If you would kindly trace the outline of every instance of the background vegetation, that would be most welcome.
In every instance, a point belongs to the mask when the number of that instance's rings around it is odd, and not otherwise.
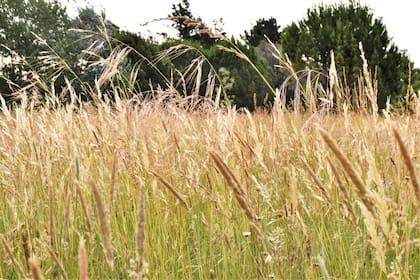
[[[244,107],[253,110],[255,106],[268,105],[273,101],[273,88],[283,88],[288,101],[298,98],[295,87],[305,87],[308,79],[325,89],[331,85],[327,75],[332,65],[336,69],[348,103],[353,105],[361,86],[362,62],[358,43],[362,43],[371,72],[377,83],[373,85],[378,92],[378,107],[384,110],[388,97],[395,107],[402,108],[406,103],[405,97],[408,91],[420,89],[419,71],[390,38],[381,19],[374,16],[369,8],[353,1],[348,4],[322,5],[308,10],[306,18],[282,28],[277,23],[275,18],[261,19],[248,31],[244,31],[242,39],[226,38],[223,29],[223,20],[216,21],[212,29],[191,11],[188,0],[184,0],[172,6],[172,12],[168,17],[178,31],[178,38],[169,38],[159,44],[152,38],[144,38],[139,34],[124,31],[107,19],[105,14],[99,15],[90,7],[81,8],[74,19],[68,16],[64,7],[57,1],[1,0],[0,6],[2,17],[0,24],[0,54],[3,58],[0,82],[0,92],[8,103],[16,100],[11,94],[35,85],[28,85],[28,73],[35,73],[50,85],[52,80],[56,92],[60,92],[65,84],[65,76],[74,85],[85,100],[89,100],[86,87],[93,88],[101,70],[101,62],[87,68],[87,61],[105,58],[117,47],[121,47],[121,42],[135,51],[129,54],[121,72],[126,74],[136,67],[141,71],[135,79],[135,89],[130,95],[145,95],[155,87],[167,88],[171,83],[180,93],[186,88],[189,95],[195,92],[196,81],[203,85],[214,83],[223,87],[224,96],[239,107]],[[290,67],[283,68],[274,55],[270,42],[280,50],[279,56],[289,60]],[[196,62],[195,66],[201,68],[199,81],[195,79],[198,72],[189,67],[192,61]],[[63,59],[59,61],[43,61],[50,53]],[[97,34],[105,31],[109,35],[107,41]],[[208,80],[209,74],[217,77],[213,81]],[[309,77],[306,69],[310,69],[313,74]],[[296,77],[290,78],[292,72],[296,73]],[[261,75],[254,75],[257,69]],[[206,95],[203,89],[199,94]],[[230,48],[237,50],[226,52]],[[332,51],[335,59],[331,60]]]

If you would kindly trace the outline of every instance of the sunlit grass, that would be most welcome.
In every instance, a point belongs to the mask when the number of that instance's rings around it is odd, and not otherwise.
[[[74,108],[38,109],[19,108],[1,116],[0,160],[1,199],[0,226],[4,241],[1,247],[0,278],[12,279],[20,276],[20,269],[29,276],[29,257],[40,261],[40,270],[46,278],[66,277],[73,279],[79,276],[79,241],[85,239],[89,277],[94,278],[125,278],[145,276],[151,279],[215,278],[220,279],[290,278],[309,279],[326,277],[325,273],[334,278],[383,278],[393,274],[396,278],[415,279],[420,276],[419,209],[410,175],[392,130],[396,128],[404,142],[418,174],[419,136],[420,130],[418,117],[412,115],[377,118],[370,115],[317,113],[313,115],[289,113],[285,111],[250,114],[218,109],[195,112],[187,112],[168,103],[135,107],[120,104],[119,110],[104,104],[95,108],[87,106],[76,112]],[[348,160],[369,195],[369,204],[333,151],[328,146],[319,132],[321,127]],[[136,239],[139,229],[144,231],[144,255],[139,262],[140,251]],[[145,203],[144,227],[138,226],[140,197]],[[231,184],[239,184],[247,204],[243,204]],[[22,235],[27,230],[29,256],[25,256]],[[336,170],[347,193],[343,194],[328,159]],[[221,170],[212,155],[218,156],[228,170]],[[252,207],[257,217],[248,216],[246,207]],[[234,176],[236,183],[230,183],[224,171]],[[110,232],[102,227],[107,220],[110,226]],[[102,200],[103,214],[98,205],[98,199]],[[94,187],[101,197],[94,197]],[[103,241],[110,237],[110,245]]]
[[[64,104],[49,88],[49,82],[35,76],[32,85],[17,92],[21,103],[11,109],[2,102],[0,120],[0,278],[11,279],[30,277],[37,279],[127,279],[132,278],[169,279],[416,279],[420,277],[420,205],[419,176],[420,98],[413,91],[407,94],[409,102],[406,112],[378,111],[374,104],[377,93],[371,84],[366,63],[358,96],[342,98],[341,89],[333,83],[325,90],[307,74],[306,83],[294,71],[290,61],[279,58],[281,66],[292,73],[289,80],[294,80],[296,97],[288,110],[282,91],[276,91],[271,109],[250,112],[221,104],[222,87],[207,85],[205,97],[180,93],[169,83],[167,90],[155,89],[149,99],[133,91],[134,84],[123,86],[124,76],[117,69],[131,49],[113,50],[93,88],[77,79],[93,102],[83,104],[68,79],[63,92],[70,96]],[[198,94],[202,80],[199,75],[194,89]],[[135,77],[139,69],[134,68],[130,76]],[[131,100],[121,98],[133,96]]]

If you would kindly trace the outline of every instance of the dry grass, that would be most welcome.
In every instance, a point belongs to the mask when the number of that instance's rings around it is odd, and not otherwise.
[[[395,113],[387,109],[381,117],[375,106],[377,95],[364,59],[364,85],[354,103],[346,104],[334,65],[330,69],[331,88],[317,93],[309,72],[304,86],[288,58],[279,64],[291,72],[296,85],[293,113],[286,109],[281,91],[273,90],[276,97],[272,111],[251,113],[220,105],[220,91],[215,101],[209,100],[216,89],[213,84],[206,98],[182,98],[190,93],[177,93],[169,83],[167,90],[153,90],[154,100],[121,100],[117,88],[122,96],[133,96],[117,85],[119,75],[118,66],[131,50],[123,47],[97,62],[104,66],[96,83],[94,92],[86,92],[94,101],[93,105],[79,102],[69,81],[65,92],[70,93],[70,102],[63,106],[53,94],[47,93],[42,105],[24,92],[49,89],[48,82],[40,89],[30,87],[20,90],[21,104],[12,110],[3,105],[0,124],[0,278],[69,279],[146,279],[257,279],[355,279],[420,279],[420,259],[419,182],[420,97],[412,98],[411,114]],[[104,85],[110,85],[115,102],[111,104],[102,92]],[[195,80],[200,84],[202,72],[191,66],[188,71],[197,74]],[[168,54],[176,55],[187,50],[175,47]],[[242,56],[234,47],[225,50]],[[196,60],[195,65],[202,66],[205,60]],[[199,29],[197,22],[188,22]]]
[[[0,278],[26,277],[24,268],[27,262],[33,275],[38,267],[46,278],[66,277],[70,279],[146,277],[151,279],[170,278],[207,278],[216,275],[218,279],[239,278],[246,274],[251,277],[300,278],[347,278],[347,274],[359,278],[394,276],[398,278],[418,278],[420,274],[418,266],[420,245],[418,208],[416,196],[415,177],[418,173],[418,137],[420,129],[416,115],[390,115],[386,118],[350,113],[320,116],[311,114],[296,114],[285,111],[249,114],[239,113],[232,109],[190,112],[169,104],[145,104],[141,107],[121,106],[119,110],[103,105],[97,108],[86,107],[78,112],[64,108],[31,110],[19,108],[8,116],[4,114],[0,120],[1,190],[2,259],[0,263]],[[42,266],[34,267],[29,260],[34,256],[42,261]],[[397,135],[404,140],[408,156],[397,147],[402,147]],[[399,123],[398,135],[392,128]],[[53,211],[43,205],[53,206]],[[139,260],[136,265],[129,260]]]

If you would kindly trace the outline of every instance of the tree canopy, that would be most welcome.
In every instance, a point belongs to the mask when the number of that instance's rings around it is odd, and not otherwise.
[[[46,47],[40,39],[47,41],[54,45],[58,52],[64,53],[64,42],[67,31],[70,25],[70,21],[65,10],[58,1],[17,0],[0,0],[0,57],[11,62],[2,66],[1,73],[4,78],[0,78],[0,90],[5,98],[8,98],[7,94],[13,91],[10,87],[22,86],[22,80],[26,74],[26,68],[31,67],[36,63],[36,59]],[[27,63],[25,68],[22,62],[23,58]]]
[[[392,101],[397,102],[406,92],[409,81],[409,68],[413,69],[413,64],[404,52],[399,50],[397,46],[393,43],[381,18],[375,18],[368,6],[362,6],[359,2],[350,1],[349,4],[327,5],[321,5],[308,10],[306,18],[288,26],[282,31],[282,49],[288,56],[298,71],[305,68],[318,69],[327,74],[331,63],[331,50],[335,55],[336,68],[341,77],[351,89],[355,87],[362,72],[362,61],[360,57],[359,42],[363,45],[364,51],[373,75],[378,80],[378,108],[385,108],[387,97],[391,97]]]
[[[245,31],[243,38],[247,43],[255,47],[257,47],[261,42],[266,40],[265,36],[273,43],[279,43],[281,36],[280,27],[277,23],[277,21],[273,16],[268,19],[262,18],[257,20],[256,24],[252,27],[250,31]]]

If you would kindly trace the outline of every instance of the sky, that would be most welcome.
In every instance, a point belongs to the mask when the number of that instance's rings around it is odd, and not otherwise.
[[[244,0],[240,1],[218,0],[189,0],[191,11],[195,17],[199,17],[209,25],[216,19],[223,18],[225,32],[238,38],[246,30],[250,30],[255,23],[257,19],[273,17],[277,19],[278,24],[282,27],[305,17],[307,9],[322,3],[341,3],[341,0],[286,0]],[[143,27],[144,24],[157,19],[167,17],[171,12],[172,4],[177,4],[178,0],[77,0],[75,1],[84,4],[88,2],[99,10],[105,10],[107,18],[122,28],[134,32],[140,32],[144,35],[152,35],[157,32],[168,32],[166,26],[170,26],[170,22],[164,21],[150,23]],[[360,2],[369,6],[376,17],[381,17],[387,28],[389,34],[400,49],[405,50],[418,69],[420,65],[420,37],[417,32],[420,14],[420,1],[414,0],[361,0]],[[67,4],[70,0],[61,0]]]

